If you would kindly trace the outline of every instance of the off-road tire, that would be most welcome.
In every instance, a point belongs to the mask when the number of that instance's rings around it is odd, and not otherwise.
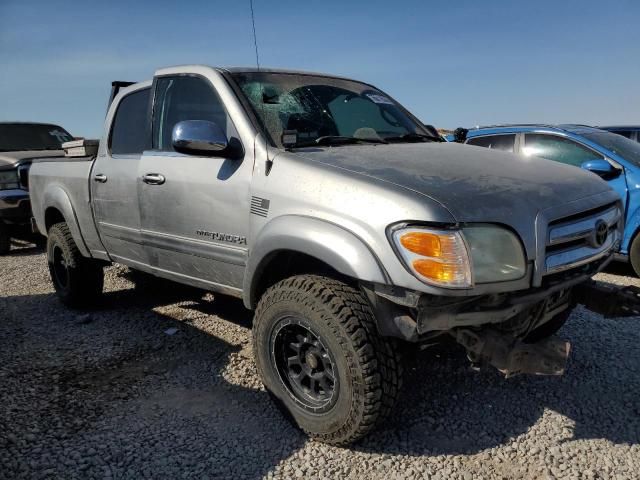
[[[569,318],[574,308],[570,307],[556,315],[546,323],[532,330],[523,340],[527,343],[534,343],[552,336],[559,331]]]
[[[402,364],[395,340],[380,337],[377,332],[374,316],[362,293],[341,281],[321,276],[301,275],[282,280],[267,290],[261,298],[256,310],[253,327],[254,352],[259,373],[267,390],[280,408],[285,411],[298,427],[316,440],[335,445],[344,445],[354,442],[369,433],[387,417],[393,408],[401,386]],[[327,347],[334,360],[339,386],[334,402],[327,412],[313,413],[303,407],[283,380],[271,351],[272,337],[277,326],[282,324],[282,319],[292,315],[304,320]]]
[[[640,234],[636,234],[633,240],[629,249],[629,260],[634,272],[636,276],[640,277]]]
[[[47,243],[47,256],[50,274],[57,296],[67,306],[73,308],[80,308],[92,306],[103,290],[104,276],[102,263],[83,257],[76,244],[66,223],[62,222],[54,225],[49,229]],[[64,263],[62,266],[57,262],[62,259]],[[64,282],[61,276],[65,275]],[[62,270],[56,271],[57,267]]]
[[[0,220],[0,255],[4,255],[10,252],[11,239],[8,228]]]

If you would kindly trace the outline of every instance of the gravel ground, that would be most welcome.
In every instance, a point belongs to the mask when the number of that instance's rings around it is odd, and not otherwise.
[[[31,248],[21,248],[0,260],[0,479],[29,478],[309,478],[418,478],[449,479],[640,478],[640,335],[638,318],[607,320],[579,307],[560,333],[573,343],[567,375],[558,378],[518,377],[506,380],[492,370],[473,372],[458,349],[444,348],[422,352],[410,361],[404,392],[389,424],[352,448],[335,448],[307,440],[283,418],[262,390],[251,355],[250,315],[240,303],[136,276],[123,267],[108,268],[104,303],[90,312],[72,312],[60,305],[53,294],[43,253]],[[608,283],[640,283],[626,276],[628,270],[618,267],[598,279]]]

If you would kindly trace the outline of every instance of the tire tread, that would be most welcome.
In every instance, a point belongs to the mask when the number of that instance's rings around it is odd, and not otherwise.
[[[361,367],[364,383],[363,387],[364,401],[360,412],[351,412],[350,422],[331,434],[322,434],[306,431],[308,435],[326,443],[337,445],[346,445],[366,435],[387,418],[393,408],[401,387],[402,364],[395,340],[379,336],[373,314],[365,298],[359,291],[343,282],[329,277],[313,275],[302,275],[284,279],[267,290],[259,302],[255,314],[255,322],[260,322],[266,308],[273,303],[290,300],[302,303],[311,308],[317,307],[317,299],[324,305],[340,325],[357,356],[356,360]],[[349,346],[344,344],[345,337],[334,328],[334,333],[346,351]],[[259,341],[256,337],[258,329],[254,327],[254,346]]]

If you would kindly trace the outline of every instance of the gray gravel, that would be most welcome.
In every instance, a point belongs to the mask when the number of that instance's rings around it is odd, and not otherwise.
[[[560,334],[572,342],[573,350],[567,374],[562,378],[520,377],[505,380],[492,370],[472,372],[460,350],[445,348],[423,352],[410,361],[405,391],[389,424],[353,448],[336,448],[309,441],[288,424],[270,402],[257,377],[251,353],[250,332],[251,315],[237,302],[134,276],[122,266],[108,269],[104,303],[90,312],[71,312],[60,305],[53,295],[42,253],[25,247],[0,260],[0,479],[29,478],[311,478],[418,478],[449,479],[640,478],[640,319],[606,320],[579,307]],[[603,282],[640,284],[615,270],[599,276]]]

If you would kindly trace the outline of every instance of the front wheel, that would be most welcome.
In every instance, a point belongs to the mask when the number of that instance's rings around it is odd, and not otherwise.
[[[78,308],[90,306],[102,292],[104,279],[102,265],[94,260],[83,257],[76,244],[66,223],[59,223],[52,226],[48,233],[47,246],[47,255],[50,275],[59,299],[66,305],[73,308]]]
[[[323,442],[338,445],[348,444],[366,435],[387,416],[394,404],[400,387],[402,371],[401,363],[393,340],[383,338],[378,335],[371,310],[360,292],[340,281],[320,276],[304,275],[285,279],[267,290],[260,301],[255,314],[253,330],[254,348],[257,366],[265,386],[279,406],[289,413],[297,425],[313,438]]]

